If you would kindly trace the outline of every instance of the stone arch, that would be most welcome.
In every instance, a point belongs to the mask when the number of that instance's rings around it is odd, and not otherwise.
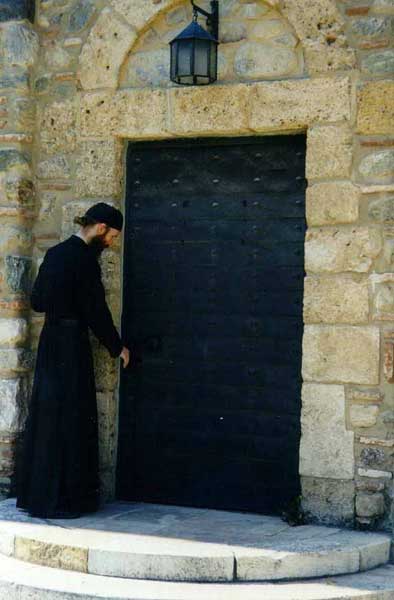
[[[78,73],[81,86],[83,90],[107,89],[117,89],[120,68],[138,38],[159,15],[181,4],[183,0],[137,0],[131,3],[126,0],[109,0],[109,5],[103,9],[92,28],[84,45],[81,50]],[[346,46],[346,39],[344,33],[344,22],[335,0],[264,0],[263,4],[279,10],[293,27],[315,65],[311,70],[316,72],[334,69],[344,65],[351,66],[352,56]]]

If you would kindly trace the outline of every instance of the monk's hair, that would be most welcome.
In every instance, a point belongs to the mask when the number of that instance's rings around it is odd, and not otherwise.
[[[97,222],[96,220],[88,216],[76,216],[73,220],[74,224],[80,225],[82,227],[87,227],[96,224]]]

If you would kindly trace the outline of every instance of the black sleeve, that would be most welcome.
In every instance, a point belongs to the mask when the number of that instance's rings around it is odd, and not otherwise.
[[[114,358],[119,356],[124,345],[114,324],[111,313],[106,301],[104,288],[101,278],[101,270],[97,260],[91,259],[86,263],[86,268],[78,269],[76,280],[76,291],[77,305],[80,313],[86,321],[94,334],[101,343],[105,346],[112,357]]]
[[[30,303],[33,310],[37,312],[47,312],[52,296],[51,281],[47,274],[48,250],[39,268],[38,273],[32,287],[30,298]]]

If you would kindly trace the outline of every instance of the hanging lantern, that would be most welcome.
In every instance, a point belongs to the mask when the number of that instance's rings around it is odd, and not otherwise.
[[[205,85],[216,81],[217,77],[218,16],[218,0],[211,1],[212,13],[209,13],[198,7],[192,1],[193,9],[193,21],[170,42],[171,50],[170,79],[177,84],[190,85]],[[200,12],[207,17],[207,25],[211,31],[207,31],[197,23],[197,12]]]

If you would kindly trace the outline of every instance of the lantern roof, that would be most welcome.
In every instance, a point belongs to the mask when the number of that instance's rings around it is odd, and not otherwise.
[[[192,21],[189,25],[176,36],[170,43],[176,40],[183,39],[203,39],[212,41],[218,43],[218,41],[207,31],[199,25],[197,21]]]

